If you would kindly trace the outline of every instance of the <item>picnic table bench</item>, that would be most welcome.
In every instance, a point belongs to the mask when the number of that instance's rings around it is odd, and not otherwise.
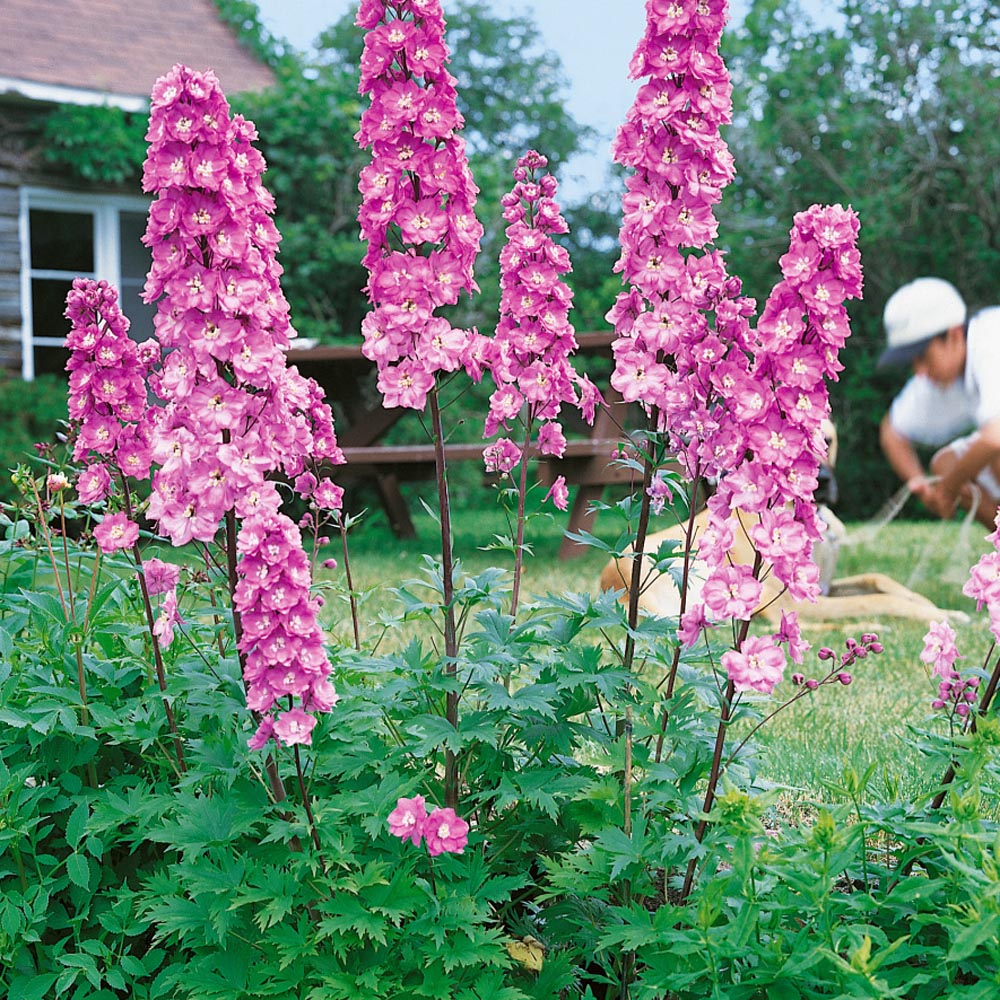
[[[353,476],[366,476],[373,481],[392,530],[399,538],[412,538],[417,534],[399,484],[433,478],[436,469],[433,444],[384,444],[383,437],[408,410],[404,408],[386,409],[381,404],[381,397],[371,386],[375,365],[361,354],[361,343],[288,350],[287,359],[305,375],[316,379],[347,420],[338,420],[337,435],[348,464],[340,472]],[[620,438],[613,417],[600,409],[592,427],[584,427],[579,436],[568,438],[563,458],[539,457],[538,472],[543,485],[550,486],[558,475],[564,476],[568,485],[578,486],[570,512],[568,530],[575,532],[587,526],[590,504],[599,499],[608,484],[630,482],[630,471],[609,463]],[[482,461],[486,442],[445,444],[445,462]],[[577,333],[580,354],[609,353],[613,332]],[[566,537],[560,549],[560,558],[569,558],[582,552],[581,547]],[[624,405],[615,390],[602,387],[606,400],[624,413]]]

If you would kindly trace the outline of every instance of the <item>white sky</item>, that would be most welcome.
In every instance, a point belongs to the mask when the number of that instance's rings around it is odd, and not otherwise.
[[[497,14],[530,13],[540,29],[544,45],[558,52],[569,81],[567,108],[580,123],[594,127],[601,134],[592,151],[571,160],[561,181],[562,195],[570,202],[599,186],[610,158],[609,148],[612,135],[633,101],[636,85],[627,79],[628,63],[645,27],[644,0],[491,0],[490,6]],[[322,30],[347,12],[356,13],[358,0],[257,0],[264,24],[275,34],[286,38],[299,48],[306,49]],[[740,18],[746,7],[745,0],[731,0],[733,15]],[[449,2],[443,0],[446,17]],[[812,0],[818,7],[824,0]]]

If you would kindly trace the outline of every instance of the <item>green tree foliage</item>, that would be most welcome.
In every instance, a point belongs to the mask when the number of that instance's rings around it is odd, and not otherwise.
[[[833,393],[834,413],[850,464],[841,466],[842,513],[866,517],[895,486],[877,447],[877,424],[902,380],[901,374],[874,377],[873,364],[883,344],[881,309],[894,288],[923,273],[952,279],[972,305],[998,302],[997,276],[1000,258],[1000,141],[995,118],[1000,89],[1000,19],[996,5],[985,0],[946,0],[928,5],[915,0],[843,0],[821,25],[811,21],[797,0],[756,0],[743,24],[726,39],[726,57],[735,82],[735,123],[728,136],[739,174],[719,213],[722,230],[735,236],[729,249],[732,269],[743,277],[748,291],[762,301],[777,276],[775,262],[795,212],[814,202],[851,203],[862,219],[861,247],[866,274],[866,300],[853,310],[854,334],[843,357],[847,367]]]

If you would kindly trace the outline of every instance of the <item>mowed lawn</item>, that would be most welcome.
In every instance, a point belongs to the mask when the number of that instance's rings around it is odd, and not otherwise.
[[[926,726],[937,687],[919,658],[927,625],[897,618],[869,619],[805,629],[813,646],[802,672],[821,676],[825,672],[813,653],[824,645],[841,652],[848,637],[875,630],[886,648],[882,655],[870,657],[855,666],[853,684],[824,686],[781,713],[759,734],[761,775],[768,781],[789,787],[791,798],[829,798],[848,767],[862,773],[874,762],[871,796],[917,795],[938,777],[939,766],[925,768],[912,727]],[[872,525],[851,524],[838,561],[838,577],[875,571],[887,574],[942,607],[964,611],[970,620],[955,623],[962,668],[982,667],[992,645],[987,619],[961,591],[971,565],[990,548],[984,528],[958,523],[895,521],[875,532]],[[423,511],[414,518],[419,538],[403,542],[392,537],[381,515],[375,514],[351,532],[351,565],[356,590],[363,592],[360,620],[370,622],[393,603],[388,589],[420,575],[424,553],[438,552],[438,525]],[[556,557],[568,517],[564,514],[536,519],[527,532],[534,551],[526,559],[523,592],[527,596],[570,591],[596,594],[605,553],[586,547],[578,558],[562,561]],[[509,531],[502,514],[480,503],[457,505],[455,553],[466,570],[474,573],[491,566],[511,567],[509,553],[482,551],[494,535]],[[351,642],[347,603],[333,594],[325,609],[326,623],[336,641]],[[591,527],[595,535],[611,543],[620,527],[613,514],[602,512]],[[796,691],[788,679],[775,691],[775,705]],[[330,577],[343,581],[343,559]],[[385,641],[400,642],[404,636],[394,634]],[[340,558],[335,544],[327,554]]]

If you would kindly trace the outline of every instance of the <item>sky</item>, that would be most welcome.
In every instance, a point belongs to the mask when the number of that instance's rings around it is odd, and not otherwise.
[[[571,161],[560,179],[562,195],[569,201],[578,199],[601,183],[610,159],[609,146],[615,130],[633,101],[637,85],[627,79],[628,63],[645,27],[644,0],[491,0],[490,8],[500,15],[529,13],[540,27],[545,46],[558,52],[568,79],[567,108],[576,120],[599,131],[592,151]],[[275,34],[286,38],[298,48],[307,48],[322,29],[358,7],[356,0],[257,0],[264,24]],[[737,15],[744,5],[736,2],[732,6]]]

